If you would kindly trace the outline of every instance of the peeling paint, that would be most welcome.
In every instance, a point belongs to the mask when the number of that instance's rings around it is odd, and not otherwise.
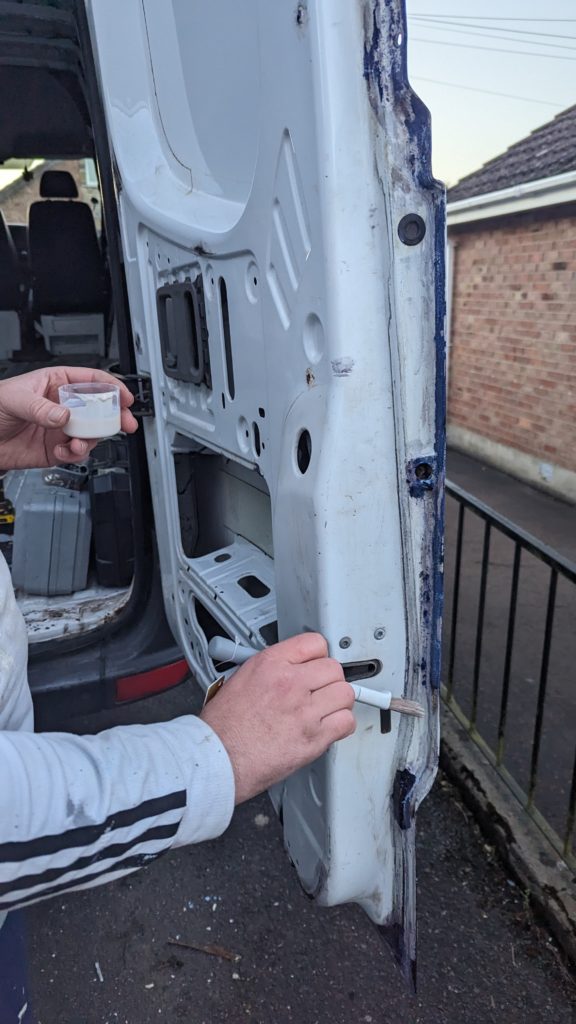
[[[364,17],[364,51],[363,74],[376,137],[376,173],[381,184],[391,245],[398,245],[397,226],[405,214],[418,214],[426,223],[426,239],[409,253],[405,251],[392,266],[388,284],[390,311],[388,335],[394,345],[395,316],[404,328],[401,305],[406,296],[397,281],[407,260],[425,257],[421,287],[430,297],[428,308],[434,323],[427,323],[421,370],[429,374],[430,385],[422,395],[428,439],[421,455],[414,456],[415,440],[401,438],[398,448],[399,484],[405,531],[409,535],[412,512],[422,527],[421,548],[411,553],[420,571],[412,581],[415,613],[409,629],[412,642],[407,653],[406,696],[414,695],[417,686],[429,710],[420,739],[414,741],[410,769],[403,767],[397,773],[393,789],[394,869],[394,909],[381,932],[393,949],[407,979],[415,984],[416,927],[415,908],[416,896],[414,811],[429,789],[435,773],[434,755],[438,741],[438,690],[440,683],[440,628],[443,599],[443,536],[445,456],[445,426],[444,253],[445,231],[443,186],[434,180],[431,165],[430,113],[410,86],[407,70],[407,30],[404,0],[359,0]],[[401,422],[405,412],[402,401],[409,402],[412,396],[400,387],[395,414]],[[397,338],[398,377],[402,376],[402,334]],[[412,568],[407,557],[407,575]]]
[[[298,4],[296,11],[296,23],[301,27],[305,26],[308,22],[309,18],[308,8],[306,3],[303,2]]]
[[[435,490],[437,477],[436,464],[437,460],[435,455],[417,458],[411,461],[407,464],[406,471],[406,479],[409,491],[411,497],[420,498]]]
[[[355,361],[350,357],[343,357],[331,361],[332,370],[335,376],[340,377],[348,377],[352,372]]]
[[[397,772],[395,777],[393,795],[394,810],[395,816],[400,828],[404,830],[411,827],[413,815],[413,809],[411,803],[411,799],[412,793],[416,779],[414,774],[409,769],[405,768]]]

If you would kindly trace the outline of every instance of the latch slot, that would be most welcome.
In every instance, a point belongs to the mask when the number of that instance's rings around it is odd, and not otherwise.
[[[342,664],[345,679],[349,682],[357,682],[361,680],[371,678],[379,674],[382,669],[382,662],[378,659],[371,659],[366,661],[347,663]]]

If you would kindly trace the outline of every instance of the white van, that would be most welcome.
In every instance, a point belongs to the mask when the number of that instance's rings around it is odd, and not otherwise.
[[[111,294],[110,324],[121,368],[145,394],[143,429],[164,604],[168,622],[192,672],[205,689],[245,648],[256,649],[306,629],[322,632],[351,682],[421,703],[426,713],[420,719],[358,703],[356,733],[277,788],[271,796],[283,824],[286,849],[306,891],[322,905],[356,901],[385,932],[408,974],[415,963],[414,812],[435,778],[438,748],[444,451],[444,203],[442,187],[431,178],[429,114],[409,86],[406,70],[406,28],[402,0],[171,0],[86,0],[86,7],[43,5],[43,17],[72,25],[82,66],[78,76],[91,128],[88,152],[98,167]],[[45,156],[32,146],[12,157]]]

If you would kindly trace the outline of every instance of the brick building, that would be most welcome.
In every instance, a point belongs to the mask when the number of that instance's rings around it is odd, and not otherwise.
[[[576,105],[459,182],[448,192],[449,368],[448,440],[453,445],[522,478],[576,503]]]

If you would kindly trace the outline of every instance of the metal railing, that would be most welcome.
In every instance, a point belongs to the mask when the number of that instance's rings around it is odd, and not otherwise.
[[[450,560],[446,580],[447,610],[445,633],[445,702],[483,751],[525,809],[567,863],[576,866],[573,846],[576,800],[575,726],[576,722],[576,660],[566,648],[576,633],[576,580],[576,566],[453,483],[446,484],[448,521],[447,550]],[[547,739],[549,757],[542,773],[547,775],[548,794],[536,799],[541,776],[543,727],[548,707],[554,704]],[[536,662],[534,677],[523,676],[516,663],[523,660],[529,666]],[[559,584],[563,589],[562,616],[565,621],[557,628]],[[490,655],[491,665],[483,672],[485,653]],[[522,760],[529,748],[529,758],[522,769]],[[505,764],[512,739],[514,750]],[[553,673],[550,666],[553,652],[556,656]],[[464,650],[459,669],[458,649]],[[526,587],[522,574],[530,576]],[[554,645],[562,649],[558,657]]]

